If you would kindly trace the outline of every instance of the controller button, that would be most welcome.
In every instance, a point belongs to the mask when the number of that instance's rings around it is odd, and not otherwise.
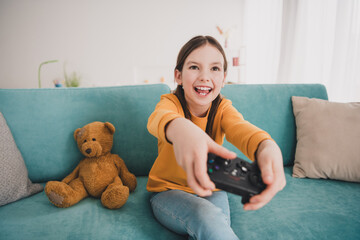
[[[215,165],[215,170],[218,170],[216,171],[220,170],[220,167],[218,165]]]
[[[241,167],[242,172],[246,173],[248,170],[247,168],[243,166],[244,167]]]
[[[211,164],[212,164],[214,163],[214,159],[209,159],[209,161],[207,161]]]
[[[237,176],[238,172],[237,168],[236,170],[235,168],[231,173],[232,176]]]
[[[208,169],[209,174],[212,174],[213,173],[213,169],[211,168]]]

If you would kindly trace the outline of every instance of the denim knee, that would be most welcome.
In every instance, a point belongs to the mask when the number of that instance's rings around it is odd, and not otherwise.
[[[227,196],[219,194],[216,198],[217,202],[215,206],[210,200],[211,200],[215,203],[215,198],[209,199],[202,198],[195,195],[178,190],[169,190],[169,191],[156,194],[153,195],[150,200],[155,218],[162,224],[171,230],[182,235],[188,234],[193,239],[238,239],[230,226],[229,219],[222,208],[226,209],[220,202],[224,201],[224,205],[228,205]]]
[[[158,199],[159,197],[161,198],[162,193],[152,193],[154,194],[150,197],[150,201],[154,216],[162,225],[175,232],[181,235],[187,235],[188,233],[187,229],[186,228],[186,222],[174,212],[172,208],[163,201],[163,199]]]
[[[191,231],[194,235],[190,234],[193,239],[237,239],[230,226],[227,216],[223,213],[221,209],[215,206],[210,207],[204,206],[199,205],[192,214],[192,217],[190,225]]]

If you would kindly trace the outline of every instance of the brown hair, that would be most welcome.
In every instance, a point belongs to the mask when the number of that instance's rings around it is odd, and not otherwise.
[[[228,71],[227,70],[227,62],[226,58],[225,53],[222,47],[216,39],[210,36],[196,36],[188,41],[181,49],[178,55],[175,70],[182,72],[184,63],[186,59],[194,50],[207,44],[211,45],[218,49],[223,56],[224,60],[224,72]],[[208,119],[206,128],[206,132],[211,138],[215,139],[215,136],[213,136],[212,129],[215,116],[218,107],[222,100],[221,94],[219,94],[213,101],[208,115]],[[180,102],[186,118],[191,120],[191,115],[189,110],[187,106],[184,94],[184,91],[181,85],[178,85],[174,92]]]

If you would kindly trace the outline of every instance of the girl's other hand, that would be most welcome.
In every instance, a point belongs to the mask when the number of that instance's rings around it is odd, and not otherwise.
[[[204,131],[187,119],[183,118],[176,118],[169,123],[166,129],[166,136],[169,141],[172,142],[177,163],[184,169],[187,175],[187,182],[189,187],[192,188],[195,193],[201,197],[210,196],[215,188],[215,184],[210,179],[207,173],[207,157],[209,152],[213,153],[227,159],[232,159],[236,157],[235,153],[230,151],[213,141]]]
[[[275,195],[285,187],[286,181],[283,166],[283,161],[281,152],[279,147],[274,141],[270,140],[264,140],[259,146],[257,152],[257,159],[258,163],[262,176],[263,181],[267,186],[265,190],[261,193],[250,198],[250,202],[244,205],[244,210],[256,210],[262,207],[268,203]]]

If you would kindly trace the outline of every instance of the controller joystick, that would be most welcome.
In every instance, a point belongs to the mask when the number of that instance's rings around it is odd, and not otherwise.
[[[215,183],[216,187],[225,191],[236,194],[242,196],[242,204],[248,203],[251,197],[260,193],[267,187],[263,182],[261,177],[261,173],[258,167],[256,162],[250,163],[238,157],[232,160],[222,158],[209,152],[208,157],[207,166],[210,179]]]

